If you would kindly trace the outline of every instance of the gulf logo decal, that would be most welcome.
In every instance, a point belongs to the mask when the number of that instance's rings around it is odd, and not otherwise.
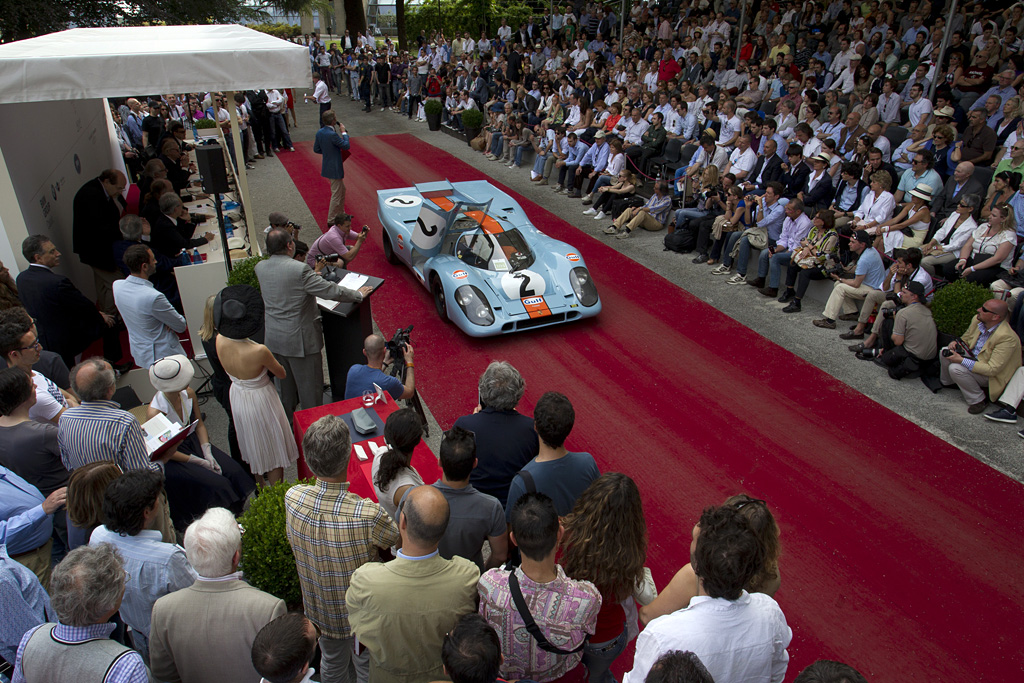
[[[400,234],[398,235],[397,236],[398,246],[399,250],[404,250],[404,237]]]
[[[531,306],[543,303],[544,300],[543,297],[532,297],[528,298],[524,298],[523,301],[524,305]]]
[[[461,280],[466,279],[468,275],[467,271],[459,269],[453,272],[452,277],[457,280]]]
[[[567,260],[571,262],[577,262],[580,260],[580,256],[578,254],[574,253],[570,253],[566,255]]]

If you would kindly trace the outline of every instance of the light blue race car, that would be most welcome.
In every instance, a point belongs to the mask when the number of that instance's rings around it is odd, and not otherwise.
[[[593,279],[578,251],[538,230],[516,202],[486,181],[452,182],[440,181],[407,188],[378,190],[378,215],[383,228],[383,248],[389,263],[405,263],[432,294],[438,314],[453,321],[466,333],[475,337],[493,336],[596,316],[602,307]]]

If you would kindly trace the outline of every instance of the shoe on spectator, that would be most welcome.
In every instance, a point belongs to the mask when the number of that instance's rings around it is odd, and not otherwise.
[[[778,289],[769,287],[762,287],[757,290],[760,294],[765,296],[775,298],[778,294]]]
[[[497,158],[492,154],[488,152],[483,155],[489,160],[493,160]]]
[[[727,284],[738,285],[746,283],[745,275],[739,274],[735,274],[726,281]]]
[[[616,239],[626,239],[630,237],[631,231],[627,229],[623,229],[625,230],[620,231],[615,235]]]
[[[985,414],[984,417],[989,420],[1011,424],[1015,424],[1017,420],[1017,414],[1005,407],[1000,407],[999,409],[993,412]]]
[[[1019,432],[1018,430],[1018,436],[1024,439],[1024,430],[1020,430]]]
[[[790,289],[786,289],[783,294],[778,297],[778,302],[783,303],[787,303],[792,300],[795,296],[794,290]]]
[[[608,216],[603,211],[599,211],[594,217],[594,220],[605,220]]]
[[[800,312],[802,308],[799,300],[793,299],[783,310],[784,313],[791,313]]]
[[[591,204],[592,202],[592,193],[582,198],[582,204],[587,205]]]
[[[813,320],[813,325],[817,327],[826,329],[830,329],[834,330],[836,327],[835,321],[827,318]]]
[[[699,254],[691,260],[691,263],[696,264],[700,264],[705,262],[708,260],[708,256],[705,254]]]
[[[765,287],[766,282],[764,277],[759,277],[752,281],[747,281],[746,285],[747,284],[754,287],[759,289]]]
[[[857,321],[859,317],[859,313],[853,313],[849,314],[843,314],[839,316],[838,320],[843,321]]]
[[[579,199],[581,196],[579,192],[580,191],[572,190],[574,191],[569,192],[567,196],[572,199]]]
[[[868,348],[858,351],[855,355],[855,357],[861,360],[869,361],[877,359],[876,350],[872,348]]]
[[[730,267],[726,266],[724,263],[720,264],[713,269],[712,268],[711,274],[716,275],[722,275],[726,274],[730,271]]]
[[[261,160],[265,158],[265,155],[263,154],[256,154],[254,158],[258,160]]]
[[[868,350],[873,347],[866,347],[862,342],[857,344],[849,345],[848,348],[851,352],[859,352]]]
[[[559,184],[554,187],[553,191],[556,193],[560,193],[564,191],[564,187],[560,184]]]
[[[604,234],[609,235],[613,235],[617,233],[618,232],[618,228],[616,226],[612,225],[603,230]]]
[[[595,209],[591,208],[586,210],[582,214],[585,215],[591,216],[596,215],[597,211]]]
[[[857,333],[851,331],[851,332],[842,333],[838,336],[842,339],[847,340],[853,340],[864,339],[865,335],[864,333]]]
[[[295,150],[293,146],[292,146],[288,148],[289,152],[294,152]]]
[[[968,406],[968,412],[973,415],[978,414],[983,412],[987,406],[988,402],[986,399],[982,399],[982,401]]]

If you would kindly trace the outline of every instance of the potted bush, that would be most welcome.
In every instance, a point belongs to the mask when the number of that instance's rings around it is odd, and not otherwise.
[[[260,262],[269,258],[268,254],[245,259],[233,264],[227,280],[227,285],[248,285],[260,290],[260,284],[255,272],[255,266]]]
[[[434,99],[428,99],[424,104],[424,108],[429,130],[434,131],[440,130],[441,124],[441,118],[443,106],[440,100]]]
[[[956,337],[964,334],[980,306],[992,297],[992,293],[988,288],[961,279],[939,289],[935,294],[931,305],[931,309],[936,326],[940,333]]]
[[[255,587],[284,600],[290,610],[302,605],[301,589],[293,552],[286,536],[284,498],[285,492],[296,483],[284,481],[272,486],[260,489],[249,507],[239,520],[244,532],[242,536],[242,556],[241,567],[248,582]]]
[[[470,109],[462,113],[462,127],[466,129],[466,143],[472,143],[474,138],[480,134],[480,130],[484,124],[484,113],[478,109]]]

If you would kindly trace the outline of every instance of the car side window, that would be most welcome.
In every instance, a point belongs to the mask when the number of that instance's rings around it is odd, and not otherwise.
[[[460,240],[457,249],[457,257],[468,265],[476,268],[487,269],[491,257],[493,253],[493,246],[491,242],[485,235],[479,234],[466,234]]]

